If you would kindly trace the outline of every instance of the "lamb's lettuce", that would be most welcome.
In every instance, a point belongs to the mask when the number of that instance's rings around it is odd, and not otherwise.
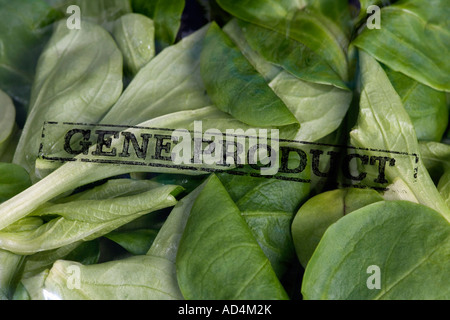
[[[292,236],[299,261],[305,267],[313,254],[325,231],[334,223],[346,215],[358,209],[375,202],[383,200],[383,197],[374,190],[350,188],[351,189],[338,189],[321,193],[309,199],[306,203],[301,206],[300,210],[296,213],[295,218],[292,223]]]
[[[436,185],[439,192],[449,208],[450,208],[450,146],[446,144],[442,143],[432,142],[423,142],[419,144],[421,156],[421,158],[426,168]]]
[[[341,35],[340,41],[343,48],[346,49],[348,46],[348,41],[350,38],[352,32],[351,13],[349,1],[343,0],[321,0],[317,1],[313,0],[308,0],[308,8],[309,10],[321,13],[327,20],[322,20],[331,30],[335,30],[337,36]],[[342,33],[338,31],[338,29],[342,30]],[[342,38],[342,34],[346,36]]]
[[[410,117],[415,129],[418,140],[423,141],[440,141],[446,129],[449,122],[449,114],[446,101],[446,96],[445,92],[439,91],[418,82],[406,76],[399,72],[396,72],[386,67],[385,70],[391,83],[401,99],[405,109]]]
[[[133,76],[154,57],[155,53],[154,28],[154,21],[147,17],[133,12],[128,14],[124,15],[114,22],[113,34],[118,46],[123,54],[125,69]]]
[[[423,163],[433,180],[433,181],[437,182],[442,174],[447,170],[450,169],[450,145],[444,144],[445,143],[434,142],[420,142],[419,145],[421,159]]]
[[[310,186],[304,183],[292,181],[282,181],[282,180],[243,176],[235,176],[225,173],[218,174],[218,176],[228,193],[239,209],[242,216],[245,220],[264,253],[270,261],[271,265],[280,280],[281,280],[292,263],[294,255],[294,249],[290,230],[293,219],[296,212],[302,203],[306,200],[310,193]],[[298,174],[298,177],[309,178],[309,173]]]
[[[175,41],[178,34],[181,23],[181,19],[185,4],[185,0],[131,0],[133,11],[139,13],[143,14],[151,18],[155,23],[155,33],[157,49],[159,51],[173,44]]]
[[[123,15],[133,12],[129,0],[94,0],[96,1],[88,0],[45,0],[48,4],[62,15],[68,17],[75,12],[71,11],[67,12],[68,8],[72,5],[78,6],[80,10],[79,15],[83,24],[84,21],[97,24],[112,32],[115,21]]]
[[[271,266],[269,261],[259,246],[246,222],[240,213],[239,209],[229,195],[224,187],[216,176],[212,175],[195,201],[190,214],[181,240],[176,259],[177,269],[177,278],[183,296],[188,299],[287,299],[288,297]],[[222,290],[217,290],[218,286]]]
[[[12,153],[9,149],[15,135],[18,130],[16,123],[16,110],[12,100],[6,93],[0,90],[0,113],[2,116],[0,119],[0,160],[7,157]]]
[[[300,124],[300,128],[292,138],[301,141],[317,141],[337,129],[342,122],[348,110],[352,97],[352,93],[345,89],[340,89],[332,85],[319,84],[322,82],[327,82],[325,78],[319,74],[313,75],[305,75],[305,80],[300,79],[293,74],[270,62],[263,56],[259,50],[255,50],[250,45],[251,37],[246,36],[246,31],[242,28],[243,22],[233,19],[223,27],[223,31],[229,36],[260,75],[262,75],[271,88],[284,103],[297,119]],[[243,24],[248,28],[253,28],[274,34],[277,34],[272,31],[249,24]],[[282,40],[289,41],[284,37],[278,34],[278,38]],[[331,100],[333,104],[329,105]],[[273,50],[274,53],[278,51]]]
[[[0,300],[7,300],[12,299],[19,281],[25,260],[23,256],[14,253],[9,251],[0,249]],[[30,186],[31,182],[27,172],[22,167],[9,163],[0,163],[0,203],[14,196]],[[35,225],[32,221],[31,225],[34,227]],[[25,230],[27,226],[22,225]]]
[[[419,299],[423,300],[448,299],[450,295],[449,289],[450,279],[446,276],[450,271],[448,260],[450,253],[450,230],[448,222],[438,212],[425,206],[407,201],[380,201],[364,207],[340,219],[326,230],[324,235],[306,268],[302,286],[303,298],[308,299],[332,299],[341,300],[345,299],[398,300]]]
[[[303,80],[324,84],[330,84],[340,88],[346,89],[347,87],[336,73],[323,58],[303,44],[285,36],[275,31],[252,24],[241,21],[239,23],[247,41],[254,51],[258,52],[267,60],[282,67],[289,72]]]
[[[447,169],[444,173],[439,180],[437,187],[437,188],[448,207],[450,208],[450,169]]]
[[[298,123],[296,119],[285,105],[268,86],[264,79],[253,67],[232,41],[221,29],[217,24],[212,23],[205,37],[200,66],[202,76],[207,92],[215,106],[239,120],[250,125],[266,127],[279,127]]]
[[[20,166],[10,163],[0,163],[0,203],[5,201],[26,189],[31,186],[31,181],[29,176],[25,169]]]
[[[79,262],[85,265],[89,265],[98,263],[100,258],[100,238],[89,241],[79,241],[56,249],[39,252],[32,255],[28,255],[25,260],[22,275],[22,279],[30,278],[50,268],[57,261],[61,259]]]
[[[397,177],[403,179],[420,203],[430,207],[441,213],[446,219],[450,220],[450,211],[437,190],[422,162],[417,162],[415,155],[419,155],[419,146],[414,128],[398,94],[394,89],[380,64],[367,53],[360,51],[361,71],[361,95],[359,116],[356,126],[350,133],[351,143],[357,147],[391,151],[405,152],[411,156],[395,166],[386,167],[386,176],[392,180]],[[413,171],[417,166],[417,175]]]
[[[24,261],[24,257],[4,250],[0,250],[0,262],[1,260],[0,269],[0,300],[6,300],[11,299],[15,291],[17,284],[17,271],[21,269]]]
[[[308,6],[300,10],[292,10],[277,1],[272,0],[256,1],[252,0],[242,1],[219,0],[218,3],[222,8],[236,17],[247,22],[253,23],[259,26],[268,28],[303,44],[324,58],[333,69],[341,78],[345,83],[348,79],[348,64],[345,45],[348,41],[343,40],[347,37],[344,31],[333,23],[324,23],[327,19],[325,15],[319,10],[313,9],[309,10]]]
[[[27,108],[36,65],[39,56],[51,32],[50,24],[55,20],[57,16],[54,10],[42,0],[18,0],[13,2],[6,0],[1,0],[0,5],[1,9],[0,14],[0,89],[4,91],[16,102],[20,103],[24,110]]]
[[[285,104],[294,115],[300,124],[300,127],[295,136],[294,140],[313,142],[325,137],[338,129],[347,113],[352,99],[352,93],[334,86],[314,83],[301,80],[291,75],[290,73],[283,71],[278,74],[269,84],[269,85]],[[329,101],[333,101],[332,105]]]
[[[112,231],[108,233],[105,237],[115,242],[121,246],[129,252],[135,255],[141,255],[146,253],[150,248],[159,230],[151,229],[136,229],[138,230],[126,231]]]
[[[362,23],[364,23],[368,16],[374,14],[373,7],[370,11],[371,6],[375,6],[382,7],[382,5],[385,5],[390,4],[390,0],[360,0],[352,3],[353,7],[354,17],[354,23],[355,27],[359,27]]]
[[[44,121],[66,121],[71,122],[74,118],[81,122],[94,123],[98,122],[120,95],[122,90],[122,56],[111,35],[104,28],[84,21],[83,28],[71,30],[67,28],[65,20],[56,24],[54,32],[39,59],[35,78],[33,84],[29,113],[14,156],[14,163],[22,165],[29,173],[34,183],[38,179],[35,174],[35,163],[39,150],[40,142]],[[64,135],[62,131],[60,139]],[[56,143],[58,138],[54,137]]]
[[[192,207],[194,202],[204,185],[201,185],[177,203],[154,240],[151,247],[146,255],[140,255],[116,261],[111,261],[90,266],[83,264],[79,264],[69,260],[59,260],[50,268],[32,276],[21,280],[25,290],[33,299],[80,299],[144,299],[148,300],[175,299],[179,300],[183,298],[177,283],[175,262],[179,243]],[[73,288],[68,288],[67,284],[71,274],[70,269],[77,266],[84,276],[80,280],[79,287]],[[95,285],[91,281],[95,279]]]
[[[114,197],[98,200],[77,200],[64,203],[48,204],[30,214],[31,217],[40,217],[45,223],[38,224],[33,228],[22,230],[13,224],[0,231],[0,248],[19,254],[27,255],[42,251],[55,249],[82,240],[88,241],[99,237],[147,213],[172,206],[177,202],[175,197],[181,190],[176,186],[163,186],[153,182],[149,183],[143,181],[145,188],[143,192],[133,195]],[[17,223],[20,228],[20,219]]]
[[[54,263],[51,269],[43,272],[33,277],[25,279],[22,282],[31,299],[37,300],[155,300],[182,299],[173,280],[173,275],[168,269],[169,261],[154,256],[140,255],[124,259],[86,266],[76,262],[65,260],[59,260]],[[69,286],[73,278],[74,269],[79,270],[80,278],[80,287]]]
[[[231,19],[222,29],[231,39],[241,52],[247,59],[259,74],[262,75],[267,82],[270,82],[282,69],[278,66],[268,61],[258,52],[252,49],[247,40],[238,20],[239,19]]]
[[[188,173],[192,175],[200,175],[204,173],[196,171],[188,171],[175,168],[140,166],[127,165],[113,166],[106,164],[88,162],[70,161],[65,163],[43,179],[29,187],[20,194],[0,205],[0,230],[17,221],[26,216],[47,202],[67,192],[71,192],[75,189],[93,182],[123,174],[135,172],[174,173]],[[250,127],[214,107],[206,107],[204,108],[186,111],[181,111],[165,115],[139,124],[144,127],[181,128],[192,130],[194,127],[194,121],[200,118],[203,119],[203,129],[216,128],[220,130],[225,129],[241,129],[246,130]],[[123,129],[124,131],[131,132],[136,132],[136,128]],[[87,154],[92,154],[96,147],[94,144]],[[117,140],[110,146],[119,148]],[[43,194],[42,190],[47,190]]]
[[[0,69],[8,70],[0,80],[0,98],[0,235],[0,299],[8,299],[350,299],[449,299],[448,283],[450,178],[448,140],[449,89],[446,77],[449,35],[448,9],[443,0],[415,1],[360,0],[358,14],[356,0],[231,0],[199,1],[200,6],[181,0],[133,0],[95,1],[77,0],[15,1],[17,7],[0,0]],[[140,134],[138,127],[195,130],[200,119],[203,132],[209,129],[278,129],[283,143],[292,146],[294,138],[327,154],[317,163],[308,150],[304,172],[258,177],[253,165],[227,167],[234,170],[215,173],[195,162],[185,170],[172,166],[97,163],[95,142],[83,156],[75,155],[67,162],[49,161],[46,156],[62,157],[61,139],[65,132],[51,129],[49,122],[82,122],[89,128],[119,125],[118,135]],[[383,167],[388,182],[383,192],[358,183],[352,188],[338,189],[349,185],[345,155],[360,151],[369,156],[379,156],[379,151],[396,160]],[[367,7],[374,4],[381,7],[381,29],[370,29]],[[369,181],[382,170],[381,166],[352,164],[348,170],[365,169]],[[66,10],[70,4],[81,8],[81,30],[66,24],[77,17]],[[280,155],[292,168],[301,161],[296,152]],[[191,26],[191,8],[202,16]],[[121,139],[112,139],[110,148],[123,148]],[[316,176],[317,167],[325,173],[335,165],[326,178]],[[33,82],[31,98],[24,89]],[[144,148],[155,149],[155,138]],[[23,111],[31,100],[25,120]],[[328,151],[340,151],[337,158]]]

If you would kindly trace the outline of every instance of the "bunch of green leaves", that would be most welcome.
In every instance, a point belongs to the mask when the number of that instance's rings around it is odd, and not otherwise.
[[[0,36],[0,45],[9,40],[18,54],[0,50],[0,67],[8,71],[0,79],[0,108],[0,216],[0,299],[331,299],[448,299],[450,263],[450,162],[448,146],[448,77],[449,9],[443,0],[434,0],[429,4],[418,1],[360,1],[360,12],[353,12],[347,0],[250,0],[240,1],[218,0],[204,6],[214,11],[205,25],[185,37],[181,31],[185,1],[30,1],[20,0],[15,8],[0,1],[3,16],[0,30],[5,30],[18,9],[30,22]],[[374,155],[377,150],[400,151],[410,156],[397,165],[386,167],[386,176],[391,183],[385,192],[349,187],[331,190],[327,185],[282,180],[279,175],[255,178],[246,167],[239,176],[226,173],[202,175],[173,168],[114,166],[86,162],[48,163],[37,157],[44,121],[75,122],[192,129],[195,121],[202,120],[203,129],[278,128],[281,138],[323,143],[345,143]],[[69,3],[81,8],[82,26],[78,31],[67,28],[65,15]],[[381,5],[381,29],[368,28],[368,5]],[[382,272],[374,288],[370,270]],[[293,177],[311,180],[310,169]],[[27,106],[25,119],[21,122],[19,103]],[[61,153],[56,144],[47,146],[55,156]],[[55,132],[49,141],[61,139],[64,132]]]

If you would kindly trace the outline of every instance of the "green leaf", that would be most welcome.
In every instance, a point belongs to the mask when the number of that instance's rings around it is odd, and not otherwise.
[[[102,26],[110,32],[113,30],[115,21],[123,15],[133,12],[129,0],[97,0],[93,1],[89,0],[46,0],[46,2],[62,14],[68,16],[72,14],[67,12],[67,8],[71,5],[75,5],[79,7],[81,20],[97,24]]]
[[[100,247],[98,239],[88,241],[79,241],[56,249],[40,252],[27,256],[26,259],[22,276],[22,279],[33,277],[51,267],[57,260],[66,259],[64,260],[76,261],[86,265],[94,264],[98,262],[100,255]]]
[[[123,179],[108,179],[105,183],[88,190],[76,193],[70,196],[58,199],[53,203],[74,203],[75,201],[90,200],[103,200],[140,194],[147,191],[155,186],[155,182],[143,180]],[[142,224],[141,218],[147,218],[147,215],[140,218],[135,219],[131,222],[105,235],[105,237],[117,243],[133,254],[145,254],[151,246],[153,240],[157,234],[157,230],[148,229],[148,227],[155,227],[155,225],[151,225]],[[151,217],[144,222],[153,222]],[[66,260],[74,260],[67,257]]]
[[[40,53],[51,31],[48,25],[55,19],[55,12],[44,1],[38,0],[18,0],[13,2],[6,0],[0,1],[0,89],[4,90],[12,99],[27,107],[36,64]]]
[[[307,264],[327,228],[344,216],[354,211],[367,205],[378,201],[382,201],[383,197],[373,190],[369,189],[339,189],[321,193],[311,198],[303,204],[296,214],[292,224],[292,235],[298,259],[305,268]]]
[[[0,156],[0,162],[11,163],[12,163],[15,151],[20,138],[21,132],[22,132],[15,124],[15,128],[13,130],[13,135],[8,138],[6,144],[2,145],[3,151],[1,152],[3,152]]]
[[[348,89],[342,80],[323,58],[307,47],[305,45],[277,32],[249,23],[238,21],[247,41],[253,50],[261,54],[267,60],[282,67],[300,79],[316,83],[333,85],[339,88]]]
[[[351,35],[352,29],[349,1],[347,0],[308,0],[309,4],[308,9],[314,11],[318,12],[327,18],[326,24],[333,24],[337,25],[333,28],[338,28],[342,30],[346,36],[340,41],[344,41],[343,47],[347,47],[349,39]],[[347,42],[344,40],[347,39]],[[339,33],[335,34],[338,35]]]
[[[161,228],[151,247],[147,253],[147,255],[165,258],[173,263],[173,272],[175,275],[175,265],[179,244],[193,205],[199,194],[203,189],[206,183],[203,183],[186,196],[179,201],[172,210],[164,224]]]
[[[295,214],[302,203],[309,197],[310,187],[308,183],[244,176],[237,176],[226,173],[217,174],[223,185],[239,209],[243,218],[244,218],[258,243],[269,260],[273,269],[280,280],[283,277],[291,264],[295,254],[291,234],[291,224]],[[305,173],[301,177],[306,178]]]
[[[379,63],[366,53],[360,50],[360,61],[362,89],[360,103],[360,110],[356,127],[350,133],[350,141],[353,146],[357,147],[408,153],[410,156],[400,161],[394,166],[387,166],[385,172],[388,179],[392,181],[398,177],[402,179],[420,203],[434,209],[450,220],[450,211],[439,194],[430,176],[421,162],[416,163],[416,157],[419,153],[419,147],[414,127],[399,97]],[[396,154],[385,154],[394,159]],[[415,171],[417,166],[417,176]]]
[[[437,188],[448,207],[450,208],[450,169],[447,169],[444,174],[440,178],[438,183]]]
[[[68,299],[111,299],[115,300],[132,299],[150,299],[154,300],[169,299],[181,300],[183,297],[177,284],[175,261],[180,239],[182,235],[193,204],[204,185],[201,185],[179,201],[173,209],[153,242],[151,247],[145,256],[138,256],[117,261],[113,261],[92,266],[80,266],[80,271],[82,275],[79,288],[68,289],[67,282],[71,274],[67,268],[73,266],[73,262],[66,261],[57,263],[48,271],[22,281],[29,291],[34,299],[44,299],[44,293],[51,292],[53,297]],[[89,280],[95,278],[95,285]]]
[[[137,125],[159,116],[183,110],[191,110],[209,106],[211,103],[207,95],[201,78],[199,65],[200,61],[199,57],[202,48],[202,44],[207,27],[205,27],[185,38],[178,43],[166,49],[163,54],[159,54],[140,70],[115,104],[102,119],[101,123],[125,125]]]
[[[175,197],[181,190],[176,186],[164,186],[154,183],[148,190],[139,194],[102,200],[81,200],[58,204],[44,206],[32,213],[33,216],[53,218],[51,220],[32,230],[17,232],[0,231],[0,247],[10,251],[26,255],[57,248],[82,240],[86,241],[94,239],[106,234],[119,227],[145,214],[174,205],[176,201]]]
[[[238,120],[229,114],[224,112],[213,106],[209,106],[200,109],[178,112],[159,117],[159,120],[154,119],[148,123],[158,124],[158,127],[175,128],[181,128],[193,131],[194,129],[194,121],[201,119],[202,125],[202,129],[204,132],[210,129],[218,129],[225,135],[227,130],[235,130],[242,129],[244,132],[250,129],[253,129],[257,131],[262,128],[270,130],[275,128],[271,127],[252,126]],[[298,129],[298,125],[291,125],[277,128],[280,138],[286,139],[293,138]]]
[[[349,107],[352,95],[348,90],[341,90],[332,86],[316,84],[301,80],[264,59],[259,51],[253,50],[250,46],[237,20],[233,18],[223,29],[236,44],[255,69],[265,78],[271,88],[290,110],[294,115],[300,124],[300,128],[296,134],[292,138],[296,140],[313,142],[318,140],[337,129],[341,123]],[[333,101],[332,106],[328,101]]]
[[[340,126],[349,108],[352,98],[352,93],[332,86],[319,84],[303,81],[286,72],[281,72],[268,84],[292,112],[300,124],[300,128],[296,134],[295,140],[300,141],[315,142],[333,132]]]
[[[52,201],[53,202],[59,204],[77,201],[92,200],[103,200],[129,196],[139,194],[153,188],[159,184],[157,183],[145,180],[123,179],[116,179],[112,178],[101,184],[90,189],[85,190],[81,192],[76,192],[69,196]]]
[[[419,144],[421,159],[425,167],[435,182],[439,180],[439,179],[447,169],[450,169],[450,145],[445,144],[436,142],[420,142]]]
[[[232,41],[220,28],[217,24],[213,23],[210,27],[205,38],[201,58],[201,73],[207,92],[215,106],[221,110],[230,114],[237,119],[243,122],[256,127],[281,126],[296,124],[297,120],[266,83],[264,79],[253,67]]]
[[[65,121],[72,122],[75,118],[77,122],[97,123],[105,113],[118,98],[122,89],[122,56],[114,41],[107,31],[99,26],[85,22],[80,30],[69,30],[64,21],[57,24],[54,32],[39,60],[32,90],[30,110],[14,157],[14,163],[22,165],[29,172],[33,182],[37,180],[34,170],[35,161],[38,155],[44,121]],[[59,137],[56,133],[52,140],[56,142],[63,137],[65,132],[61,132]]]
[[[13,103],[10,97],[4,92],[0,89],[0,113],[2,116],[0,119],[0,160],[5,153],[6,155],[10,141],[13,137],[16,130],[17,130],[16,123],[16,111]]]
[[[179,185],[185,189],[184,193],[187,194],[191,193],[195,189],[205,180],[205,176],[201,175],[202,176],[197,176],[178,174],[166,174],[158,174],[150,180],[156,182],[163,184]]]
[[[421,158],[425,166],[436,185],[438,190],[448,207],[450,208],[450,146],[446,144],[442,143],[434,142],[423,142],[419,144],[420,150]]]
[[[58,260],[51,269],[43,272],[34,277],[23,280],[23,284],[33,300],[159,300],[182,299],[173,282],[174,277],[168,268],[170,261],[154,256],[141,255],[120,260],[85,266],[73,261]],[[74,276],[74,269],[79,271],[79,286],[72,289],[68,285]]]
[[[151,19],[143,15],[134,13],[130,13],[123,16],[115,21],[113,31],[114,37],[124,57],[124,66],[129,73],[133,76],[154,57],[155,53],[154,31],[154,24]]]
[[[193,206],[181,240],[177,255],[177,277],[181,291],[186,299],[288,299],[287,295],[277,278],[266,257],[253,236],[247,224],[241,215],[240,211],[216,176],[212,175],[197,198]]]
[[[252,49],[248,42],[238,21],[238,19],[231,19],[222,29],[230,38],[234,42],[241,52],[247,59],[251,64],[264,78],[266,82],[270,82],[276,75],[280,73],[282,69],[274,64],[268,61],[258,52]]]
[[[139,230],[125,231],[113,231],[104,236],[117,243],[129,252],[135,255],[142,255],[147,253],[151,246],[158,232],[157,230],[147,229],[137,229]]]
[[[78,243],[76,247],[71,250],[68,254],[64,256],[64,259],[72,261],[76,261],[81,263],[85,265],[88,265],[97,263],[100,257],[100,244],[97,238],[93,240],[84,242]],[[34,257],[30,257],[28,259],[32,258]]]
[[[448,24],[449,8],[444,0],[421,1],[403,0],[381,10],[382,24],[380,29],[366,29],[355,39],[354,44],[368,53],[395,71],[400,72],[417,81],[440,91],[450,91],[448,76],[450,72],[450,63],[448,57],[450,53],[447,45],[450,41],[449,22]]]
[[[21,192],[30,186],[31,182],[28,173],[21,167],[17,165],[8,163],[0,163],[0,203],[7,200],[12,197]]]
[[[30,300],[30,297],[24,286],[21,284],[23,283],[19,283],[16,289],[12,298],[12,300]]]
[[[77,161],[70,161],[65,163],[43,179],[32,186],[19,195],[0,205],[0,230],[4,228],[27,215],[44,203],[53,199],[66,192],[99,180],[123,174],[141,172],[171,173],[195,175],[204,174],[197,170],[191,171],[187,171],[183,169],[145,166],[121,165],[120,166],[96,163]],[[203,129],[212,128],[216,128],[224,132],[228,129],[241,129],[246,130],[251,127],[246,125],[214,107],[206,107],[194,110],[181,111],[161,116],[139,124],[141,127],[182,128],[192,131],[195,120],[202,119]],[[280,131],[280,137],[286,138],[291,137],[294,132],[288,128],[285,131],[283,126]],[[116,148],[122,147],[115,139],[111,147]],[[124,131],[135,132],[136,128],[124,129]],[[95,150],[96,146],[92,146],[88,154],[90,154]],[[149,145],[150,149],[154,148],[154,145]],[[47,190],[43,194],[42,190]]]
[[[340,77],[344,82],[348,81],[348,65],[346,55],[346,49],[348,41],[344,31],[320,11],[315,8],[310,9],[307,7],[302,10],[297,10],[291,11],[278,2],[273,0],[258,1],[254,0],[242,1],[218,0],[218,4],[224,9],[236,17],[247,22],[253,23],[259,26],[268,28],[303,44],[326,60],[327,62]]]
[[[0,300],[8,300],[12,298],[14,292],[17,285],[18,275],[24,260],[24,257],[4,250],[0,250],[0,262],[1,260],[0,269]]]
[[[305,299],[313,300],[322,299],[376,300],[380,299],[395,300],[425,300],[448,299],[450,295],[450,280],[448,276],[450,269],[449,259],[450,255],[450,225],[439,213],[425,206],[405,201],[380,201],[364,207],[340,219],[327,230],[307,266],[304,276],[302,290]],[[370,266],[378,266],[379,288],[370,287],[377,275],[371,271]]]
[[[348,90],[341,90],[333,86],[323,85],[303,81],[299,79],[269,62],[261,55],[260,51],[253,50],[249,44],[251,37],[245,38],[243,30],[237,20],[233,18],[223,29],[236,44],[255,69],[262,75],[269,84],[272,89],[291,111],[300,123],[300,128],[296,134],[292,138],[296,140],[313,142],[318,140],[337,129],[341,123],[349,107],[352,95]],[[334,101],[331,106],[329,101]],[[263,29],[258,27],[254,28]]]
[[[321,55],[335,71],[345,83],[349,80],[348,63],[346,54],[347,50],[348,41],[347,37],[340,28],[337,27],[318,12],[310,10],[303,10],[297,12],[292,18],[287,20],[285,25],[277,25],[274,30],[286,35],[295,40],[304,44],[319,55]]]
[[[388,68],[384,68],[394,88],[398,93],[407,112],[410,117],[415,129],[418,140],[425,141],[441,141],[441,140],[449,122],[449,114],[446,101],[446,96],[445,92],[439,91],[418,82],[398,72],[393,71]]]
[[[5,228],[1,231],[8,232],[20,232],[33,230],[39,227],[43,224],[43,220],[41,218],[37,217],[26,217],[22,219],[21,219]]]
[[[449,145],[450,145],[450,122],[449,125],[447,128],[446,132],[443,137],[441,142],[446,144]],[[447,93],[447,97],[449,113],[450,113],[450,94]]]
[[[99,180],[133,172],[178,173],[196,175],[203,174],[197,170],[193,171],[187,171],[183,169],[145,166],[121,165],[120,166],[88,162],[70,161],[65,163],[43,179],[34,184],[12,199],[0,205],[0,230],[17,221],[24,217],[40,206],[66,192],[72,191],[77,188]],[[214,107],[207,107],[199,109],[175,112],[167,115],[155,118],[139,124],[141,127],[182,128],[189,130],[193,129],[195,120],[202,119],[204,129],[211,128],[216,128],[220,130],[240,128],[244,130],[249,129],[243,123],[238,121],[227,114]],[[111,147],[121,148],[119,140],[115,140]],[[93,145],[88,154],[90,154],[97,148]],[[132,132],[137,129],[130,128],[123,131]],[[280,137],[284,137],[283,131],[280,131]],[[156,147],[149,145],[150,149]],[[286,132],[290,136],[291,132]],[[46,191],[44,194],[42,190]]]
[[[359,7],[360,9],[357,16],[355,20],[355,24],[358,25],[366,18],[368,14],[371,14],[371,11],[367,12],[367,10],[370,6],[375,5],[381,7],[381,4],[389,4],[390,0],[359,0]]]
[[[286,6],[287,1],[282,2],[270,0],[257,1],[253,0],[244,0],[239,2],[227,0],[218,0],[217,2],[224,10],[228,12],[234,16],[239,18],[245,21],[254,22],[251,20],[264,21],[271,21],[275,23],[281,23],[287,14],[289,7]]]
[[[175,42],[181,23],[181,18],[185,5],[185,0],[131,0],[132,7],[134,12],[143,14],[154,20],[156,31],[156,38],[158,50],[159,51],[171,45]]]

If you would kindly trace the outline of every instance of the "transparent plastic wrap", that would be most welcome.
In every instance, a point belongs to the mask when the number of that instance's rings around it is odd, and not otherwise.
[[[295,300],[450,299],[450,147],[449,143],[450,41],[450,9],[444,0],[361,1],[351,0],[113,0],[0,0],[0,300]],[[177,313],[191,314],[187,304]]]

